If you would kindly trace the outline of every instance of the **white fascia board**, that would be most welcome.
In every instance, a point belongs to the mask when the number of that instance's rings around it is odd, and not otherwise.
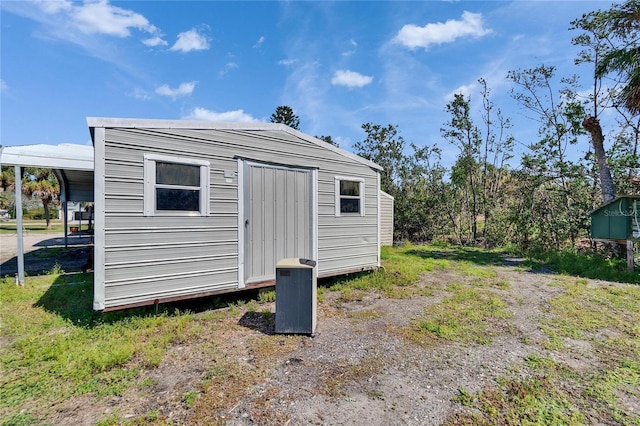
[[[36,145],[14,146],[3,147],[0,151],[0,164],[7,165],[17,165],[27,167],[40,167],[75,170],[94,170],[94,154],[93,147],[82,145],[67,144],[53,145],[38,144]]]

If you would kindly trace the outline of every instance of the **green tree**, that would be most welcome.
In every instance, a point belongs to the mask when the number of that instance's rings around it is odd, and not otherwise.
[[[457,146],[460,151],[451,172],[451,182],[458,188],[463,201],[464,210],[460,212],[466,216],[459,224],[463,225],[458,228],[468,227],[469,231],[465,239],[470,240],[474,245],[478,237],[478,216],[481,210],[480,202],[481,190],[480,184],[481,174],[479,158],[482,141],[479,128],[474,123],[470,114],[470,98],[465,97],[461,94],[455,94],[453,100],[445,106],[445,110],[451,117],[441,130],[442,136],[452,144]]]
[[[270,122],[275,123],[281,123],[286,125],[294,129],[299,130],[300,121],[298,116],[294,112],[292,108],[288,106],[278,106],[275,111],[271,116]]]
[[[0,173],[0,185],[5,192],[11,189],[15,183],[14,172],[14,168],[9,166],[2,166]]]
[[[47,229],[51,228],[51,218],[50,211],[51,207],[55,207],[56,203],[59,198],[60,189],[58,181],[52,170],[47,168],[35,168],[27,167],[24,172],[24,176],[22,180],[22,190],[24,194],[33,197],[38,197],[42,202],[44,210]]]
[[[354,143],[354,150],[357,155],[370,160],[383,167],[381,174],[381,186],[384,191],[395,197],[399,190],[400,186],[400,177],[404,166],[405,168],[405,157],[403,153],[405,146],[405,141],[399,133],[397,126],[392,125],[382,126],[378,124],[366,123],[361,126],[366,134],[366,139]]]
[[[436,238],[445,238],[450,232],[447,220],[449,211],[445,211],[442,207],[446,197],[447,188],[444,179],[446,169],[440,165],[441,152],[437,146],[427,146],[419,147],[412,143],[411,148],[414,154],[405,156],[399,176],[399,187],[395,196],[394,211],[396,236],[414,241],[430,241]]]
[[[503,216],[505,198],[503,188],[506,181],[504,176],[508,174],[508,162],[513,156],[515,139],[509,132],[512,126],[510,119],[504,117],[500,108],[496,108],[490,97],[490,91],[485,80],[481,77],[478,81],[481,87],[483,138],[481,149],[481,164],[482,168],[481,179],[481,198],[484,215],[484,225],[482,233],[485,246],[493,246],[504,243],[506,235],[505,231],[508,227]]]
[[[576,64],[587,64],[593,67],[594,78],[593,89],[590,95],[591,113],[583,119],[583,126],[590,134],[596,157],[603,200],[606,203],[616,197],[616,184],[613,179],[608,156],[604,147],[604,134],[599,119],[599,114],[602,109],[609,108],[615,109],[623,116],[627,115],[621,111],[620,105],[624,105],[631,113],[637,113],[640,105],[639,87],[640,81],[640,63],[638,59],[637,31],[638,27],[638,9],[640,1],[630,1],[623,4],[614,4],[610,10],[591,12],[572,22],[571,29],[583,32],[572,40],[573,44],[582,47],[576,59]],[[605,87],[602,81],[607,74],[609,78]],[[625,119],[626,123],[630,125],[633,120]],[[618,178],[623,177],[618,173],[614,173]],[[620,148],[619,143],[616,148]]]
[[[333,140],[331,136],[316,136],[316,138],[321,140],[332,145],[337,146],[335,147],[339,146],[337,142]]]
[[[521,177],[526,184],[527,195],[532,195],[528,207],[532,212],[529,234],[537,237],[537,241],[544,246],[559,248],[569,241],[574,244],[579,234],[587,229],[587,218],[585,214],[589,204],[589,175],[583,172],[589,168],[579,162],[572,162],[568,155],[570,149],[577,144],[579,136],[583,134],[582,123],[584,108],[577,95],[577,77],[559,79],[561,86],[559,90],[554,89],[558,81],[555,75],[555,67],[541,65],[532,69],[509,71],[508,77],[517,87],[511,90],[513,98],[529,112],[533,114],[532,118],[539,123],[537,140],[528,144],[529,152],[523,155],[521,162],[522,169]]]
[[[582,19],[599,33],[605,33],[610,44],[610,48],[603,53],[601,61],[595,66],[595,78],[601,78],[608,74],[613,73],[617,74],[620,88],[617,95],[618,102],[633,114],[640,114],[640,47],[639,43],[640,17],[640,0],[630,0],[623,3],[613,4],[610,10],[593,12]]]

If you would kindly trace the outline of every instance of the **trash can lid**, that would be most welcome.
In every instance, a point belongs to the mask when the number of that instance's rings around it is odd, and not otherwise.
[[[316,266],[316,261],[311,259],[299,258],[283,258],[278,261],[275,268],[312,268]]]

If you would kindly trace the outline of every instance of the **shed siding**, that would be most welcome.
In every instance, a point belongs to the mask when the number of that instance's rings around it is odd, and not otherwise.
[[[393,244],[394,218],[394,198],[390,195],[383,191],[380,191],[381,198],[380,199],[380,221],[381,245],[392,246]]]
[[[164,298],[177,297],[238,287],[238,238],[238,158],[297,167],[317,169],[317,194],[318,276],[325,276],[378,266],[378,180],[376,171],[351,158],[287,133],[278,131],[107,128],[104,133],[104,146],[95,153],[104,151],[104,231],[104,305],[100,309]],[[205,160],[210,162],[209,217],[194,217],[144,216],[144,153]],[[335,176],[343,176],[365,179],[365,216],[335,217]],[[228,181],[228,172],[236,173],[232,183]],[[96,164],[103,159],[96,157]],[[96,145],[102,142],[96,137]]]

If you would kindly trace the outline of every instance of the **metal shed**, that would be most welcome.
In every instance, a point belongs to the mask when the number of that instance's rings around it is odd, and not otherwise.
[[[634,240],[640,238],[640,196],[629,195],[625,196],[621,196],[612,201],[601,206],[597,209],[590,213],[591,219],[591,237],[595,240]]]
[[[640,239],[640,196],[636,195],[625,195],[617,198],[601,206],[590,213],[591,221],[591,237],[593,241],[610,242],[614,242],[618,244],[626,243],[627,253],[627,266],[629,270],[634,270],[634,242]]]
[[[379,194],[381,195],[380,199],[381,201],[380,208],[381,222],[380,226],[381,230],[381,245],[393,246],[394,236],[394,197],[383,191]]]
[[[108,310],[202,296],[274,284],[275,264],[282,258],[307,258],[317,260],[318,277],[324,277],[377,268],[380,264],[381,220],[380,166],[374,163],[281,124],[263,123],[224,123],[106,118],[87,118],[95,150],[95,245],[94,310]]]

